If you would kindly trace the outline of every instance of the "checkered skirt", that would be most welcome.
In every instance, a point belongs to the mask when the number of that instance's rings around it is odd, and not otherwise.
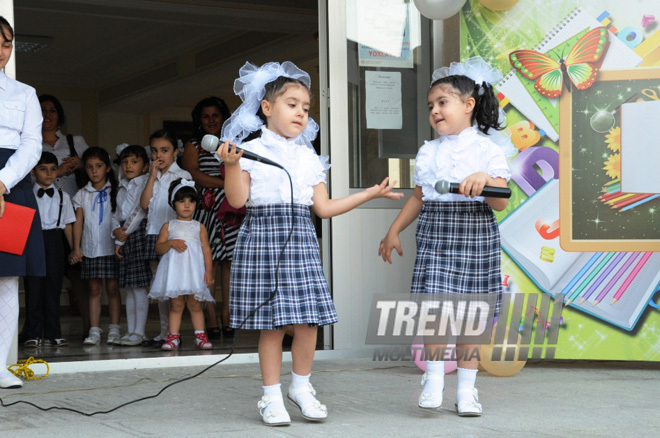
[[[145,242],[146,247],[145,250],[145,255],[148,260],[154,260],[159,261],[162,257],[162,255],[157,254],[155,250],[155,245],[158,239],[158,234],[147,234]]]
[[[94,258],[83,257],[82,263],[81,279],[88,279],[118,278],[118,263],[114,254],[109,256],[94,257]]]
[[[337,322],[337,316],[323,272],[317,238],[308,207],[301,205],[294,205],[294,229],[290,240],[287,244],[277,273],[276,268],[279,255],[289,233],[291,225],[291,204],[273,204],[261,206],[250,207],[240,230],[232,261],[230,295],[230,326],[237,329],[248,316],[243,329],[275,329],[290,324],[308,324],[312,326],[320,326]],[[252,311],[269,298],[276,285],[278,290],[272,301],[262,307],[251,316]]]
[[[416,230],[417,252],[411,289],[411,293],[488,293],[497,294],[495,314],[499,312],[500,298],[502,289],[500,263],[500,239],[498,225],[492,210],[485,202],[425,202],[420,213]]]
[[[146,227],[147,219],[143,219],[139,226],[128,238],[124,243],[122,250],[123,257],[119,260],[119,287],[146,287],[150,285],[152,277],[148,255],[146,232]]]

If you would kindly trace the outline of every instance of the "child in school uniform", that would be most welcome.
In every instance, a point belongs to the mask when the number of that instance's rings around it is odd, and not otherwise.
[[[23,333],[27,339],[24,343],[24,347],[33,348],[42,345],[50,345],[60,347],[67,346],[68,342],[62,335],[60,321],[60,296],[62,289],[65,265],[64,252],[64,237],[71,246],[73,224],[76,219],[69,194],[55,187],[54,183],[57,177],[58,159],[53,153],[43,152],[40,159],[32,172],[35,182],[33,190],[37,200],[43,233],[46,256],[46,277],[24,277],[26,309],[26,318]]]
[[[83,341],[84,345],[99,345],[103,331],[100,327],[101,307],[101,298],[104,280],[109,304],[110,322],[108,330],[107,344],[119,345],[121,341],[120,328],[121,297],[119,293],[118,276],[118,269],[112,232],[112,216],[116,209],[116,197],[118,184],[113,170],[108,152],[98,147],[91,147],[84,152],[82,158],[84,167],[90,182],[76,193],[73,199],[76,216],[76,222],[73,228],[73,247],[70,257],[70,263],[82,262],[81,278],[88,280],[89,290],[90,329],[87,338]]]
[[[149,301],[146,288],[151,284],[152,276],[148,255],[146,237],[146,212],[140,205],[140,198],[148,177],[146,173],[149,167],[149,160],[144,147],[136,145],[128,145],[119,152],[119,161],[121,172],[117,197],[117,208],[114,214],[112,227],[115,240],[115,251],[119,264],[119,287],[125,289],[126,295],[125,301],[127,321],[127,332],[121,339],[121,345],[136,346],[147,340],[145,336],[145,328],[148,315]]]
[[[291,348],[293,359],[291,384],[287,397],[301,412],[303,417],[311,421],[324,421],[328,416],[327,408],[316,399],[310,378],[318,327],[337,322],[337,317],[323,272],[316,233],[310,216],[309,206],[322,218],[329,218],[346,212],[376,197],[399,199],[403,194],[392,192],[387,178],[380,184],[344,198],[330,200],[326,188],[325,161],[318,156],[311,145],[318,131],[318,125],[309,117],[310,101],[310,79],[308,74],[289,62],[279,63],[271,62],[258,67],[248,63],[240,69],[240,76],[235,82],[235,91],[244,101],[223,127],[222,138],[227,140],[216,153],[225,164],[225,190],[228,201],[235,209],[247,204],[247,214],[239,232],[232,263],[230,298],[230,327],[260,330],[259,352],[264,394],[258,404],[262,420],[267,426],[282,426],[290,424],[291,419],[284,405],[280,384],[284,326],[293,325],[295,334]],[[246,159],[229,143],[239,143],[256,129],[261,137],[244,144],[244,148],[282,165],[291,175],[293,183],[293,200],[287,175],[282,169]],[[287,238],[293,221],[291,241]]]
[[[500,128],[500,110],[492,85],[501,79],[501,73],[478,57],[435,70],[428,94],[429,122],[440,137],[423,145],[416,156],[414,180],[416,184],[414,194],[406,203],[380,244],[379,253],[386,262],[392,263],[391,256],[393,248],[402,256],[399,234],[417,218],[417,253],[412,282],[412,293],[439,294],[491,294],[497,302],[501,293],[500,244],[498,225],[493,210],[501,211],[506,208],[508,199],[481,196],[485,186],[506,187],[510,172],[504,149],[493,141],[493,131]],[[482,410],[475,385],[479,357],[471,355],[458,360],[458,380],[456,410],[459,416],[481,416]],[[423,389],[417,404],[422,409],[436,409],[442,406],[444,383],[444,362],[428,360],[422,381]],[[434,185],[440,180],[457,183],[461,194],[437,193]],[[462,351],[472,351],[479,346],[458,344]],[[425,339],[425,347],[432,351],[440,347]]]
[[[156,242],[162,226],[176,217],[175,211],[169,206],[168,191],[171,182],[179,178],[192,179],[190,173],[180,168],[176,161],[178,150],[178,141],[175,135],[166,130],[158,130],[151,135],[149,140],[152,158],[152,162],[149,175],[140,199],[140,204],[143,209],[148,210],[146,234],[147,250],[153,276],[155,275],[160,258],[155,249]],[[145,345],[160,348],[166,341],[169,331],[169,321],[170,305],[169,300],[158,300],[161,333],[151,340],[145,341]]]

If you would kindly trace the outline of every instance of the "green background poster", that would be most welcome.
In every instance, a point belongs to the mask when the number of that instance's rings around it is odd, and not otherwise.
[[[534,90],[533,81],[518,77],[527,98],[511,88],[498,87],[514,144],[520,153],[511,159],[512,179],[509,185],[513,192],[508,208],[496,214],[501,222],[519,207],[532,224],[540,220],[533,211],[526,212],[523,203],[541,187],[543,180],[559,178],[561,197],[571,181],[571,227],[561,222],[562,244],[565,238],[574,239],[570,249],[556,247],[557,255],[563,249],[574,253],[580,246],[580,239],[621,239],[642,242],[637,252],[654,254],[643,269],[659,271],[654,264],[660,250],[660,198],[647,200],[640,205],[625,211],[620,211],[624,201],[640,194],[628,194],[628,198],[616,198],[608,204],[601,198],[609,184],[614,187],[621,178],[621,103],[656,100],[660,93],[660,79],[641,79],[630,84],[599,82],[597,75],[595,84],[584,92],[572,89],[569,122],[573,128],[562,130],[560,102],[542,97]],[[506,75],[516,75],[508,59],[511,51],[536,48],[556,60],[566,57],[575,41],[591,27],[602,25],[608,28],[610,42],[603,69],[636,69],[642,67],[660,68],[660,22],[660,3],[654,0],[581,2],[572,0],[468,0],[460,14],[461,59],[479,55]],[[645,283],[631,283],[643,298],[630,329],[621,328],[604,317],[591,314],[588,307],[566,306],[554,355],[558,359],[660,360],[660,311],[652,306],[658,281],[653,271]],[[537,296],[544,293],[524,265],[503,252],[502,273],[509,278],[508,292]],[[608,294],[607,301],[597,304],[616,310]],[[609,278],[603,275],[604,284],[618,271],[613,265]],[[660,119],[649,115],[649,123],[660,123]],[[483,5],[500,5],[497,12]],[[601,251],[616,251],[609,246]],[[546,119],[538,118],[539,109]],[[562,131],[570,133],[570,138],[562,135]],[[543,159],[529,159],[535,154]],[[624,256],[612,259],[623,262]],[[530,172],[537,176],[530,179]]]

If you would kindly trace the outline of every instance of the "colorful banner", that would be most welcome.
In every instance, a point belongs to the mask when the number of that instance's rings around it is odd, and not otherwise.
[[[511,160],[512,178],[509,186],[513,192],[508,208],[498,214],[504,252],[502,268],[507,292],[523,294],[536,301],[543,294],[564,298],[563,318],[553,355],[557,359],[660,360],[660,312],[654,302],[660,285],[660,219],[660,132],[660,4],[656,0],[581,2],[574,0],[468,0],[461,13],[461,57],[481,56],[502,71],[505,77],[496,87],[517,154]]]

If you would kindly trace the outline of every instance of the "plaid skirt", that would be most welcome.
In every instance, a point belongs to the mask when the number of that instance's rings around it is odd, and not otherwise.
[[[110,255],[108,256],[103,256],[91,258],[85,257],[83,255],[81,277],[83,279],[91,279],[118,278],[118,264],[115,255]]]
[[[151,283],[152,276],[148,254],[146,228],[147,219],[145,218],[140,225],[128,238],[124,243],[122,250],[123,257],[119,260],[119,287],[148,287]]]
[[[465,293],[494,294],[495,316],[499,313],[502,289],[501,282],[500,255],[500,237],[497,222],[492,210],[485,202],[424,202],[418,221],[416,232],[417,250],[411,290],[412,293]]]
[[[286,243],[291,226],[291,204],[272,204],[248,208],[246,217],[241,227],[233,256],[230,285],[230,326],[237,329],[245,320],[244,329],[276,329],[288,324],[308,324],[312,326],[321,326],[337,322],[337,316],[323,272],[317,238],[308,207],[301,205],[294,205],[294,227],[290,240]],[[277,287],[277,292],[272,300],[253,313],[260,305],[269,299]],[[282,247],[286,245],[278,270],[278,260]]]
[[[155,250],[155,245],[158,239],[158,234],[147,234],[145,244],[146,245],[145,252],[145,256],[148,261],[153,260],[159,261],[161,259],[162,255],[157,254]]]

